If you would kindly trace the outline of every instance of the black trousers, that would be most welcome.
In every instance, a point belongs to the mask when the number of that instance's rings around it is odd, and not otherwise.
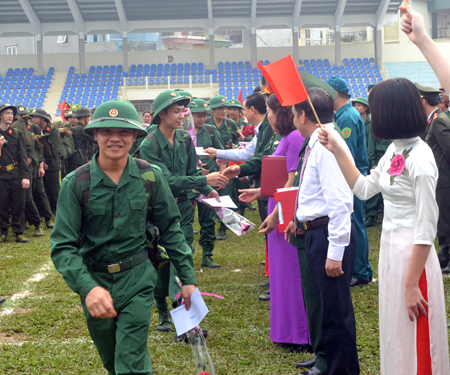
[[[33,184],[32,186],[33,190],[32,192],[34,201],[37,208],[39,212],[40,216],[49,221],[52,217],[52,214],[48,198],[46,194],[42,177],[38,177],[33,180]]]
[[[357,242],[356,232],[352,222],[350,243],[345,249],[342,265],[343,275],[334,279],[326,275],[325,266],[329,244],[328,237],[328,225],[306,231],[305,236],[306,248],[310,270],[317,295],[322,318],[322,336],[327,362],[327,370],[329,375],[354,375],[360,373],[359,363],[356,342],[356,330],[354,313],[350,289],[350,282],[355,261]]]
[[[40,225],[40,221],[41,221],[38,209],[37,208],[33,199],[33,187],[35,182],[35,178],[31,177],[29,178],[30,184],[30,188],[25,190],[25,212],[24,219],[31,225],[36,226]]]
[[[0,230],[2,234],[7,233],[10,223],[9,218],[11,209],[11,226],[14,233],[21,234],[24,232],[24,224],[23,217],[25,205],[25,192],[22,186],[22,179],[0,179]]]
[[[43,178],[45,190],[49,201],[51,210],[54,215],[56,214],[56,210],[60,187],[60,170],[53,170],[49,171],[47,170]]]
[[[258,205],[258,209],[261,220],[261,222],[264,222],[268,215],[267,211],[268,205],[268,201],[267,199],[263,200],[259,199],[257,201]]]

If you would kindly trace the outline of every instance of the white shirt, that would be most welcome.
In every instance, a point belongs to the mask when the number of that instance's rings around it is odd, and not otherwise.
[[[252,140],[247,146],[247,147],[242,149],[222,150],[217,149],[216,158],[218,159],[230,161],[245,161],[249,159],[254,156],[254,152],[256,145],[258,135],[261,122],[255,128],[255,135]]]
[[[307,161],[299,194],[299,205],[296,214],[297,219],[301,222],[311,221],[321,217],[328,216],[330,220],[328,224],[328,239],[329,243],[327,257],[332,260],[341,261],[343,257],[345,248],[350,243],[351,225],[351,215],[353,211],[353,194],[345,179],[333,154],[324,147],[318,140],[318,130],[317,128],[311,136],[308,144],[311,149],[310,154]],[[344,140],[342,140],[342,145],[353,162],[353,158],[349,149]],[[330,129],[334,129],[334,124],[324,124]]]
[[[436,236],[438,216],[438,208],[435,197],[435,193],[438,176],[438,171],[433,153],[428,145],[418,137],[394,140],[388,148],[375,169],[371,170],[370,176],[359,176],[353,188],[354,195],[365,201],[380,192],[383,194],[384,206],[383,231],[401,231],[405,229],[414,229],[414,244],[433,245]],[[406,173],[395,177],[391,186],[389,171],[393,154],[399,154],[412,148],[405,162]]]

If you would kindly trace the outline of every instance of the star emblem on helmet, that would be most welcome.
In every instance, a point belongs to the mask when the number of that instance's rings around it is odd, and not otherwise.
[[[116,117],[118,114],[118,113],[117,109],[112,109],[109,111],[109,115],[112,117]]]
[[[223,97],[222,100],[222,102],[225,102],[226,101]]]
[[[20,112],[21,111],[24,111],[24,107],[19,107]]]
[[[207,104],[205,102],[204,107],[207,107]]]
[[[235,104],[235,103],[234,99],[231,103],[234,104]]]
[[[176,97],[177,95],[174,91],[173,93],[172,91],[171,96]]]

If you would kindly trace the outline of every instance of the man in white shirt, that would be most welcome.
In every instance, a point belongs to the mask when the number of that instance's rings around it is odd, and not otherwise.
[[[293,105],[294,123],[304,138],[310,138],[305,154],[299,184],[299,194],[297,200],[294,222],[290,223],[287,232],[305,234],[306,248],[308,260],[322,315],[322,334],[327,363],[327,370],[329,375],[360,374],[356,341],[356,328],[350,289],[350,282],[355,261],[357,242],[356,233],[351,218],[353,207],[353,195],[332,153],[325,149],[318,140],[317,122],[308,101]],[[333,129],[334,105],[331,95],[321,88],[311,88],[307,90],[321,122]],[[321,371],[314,368],[301,373],[307,375],[321,375]],[[345,144],[349,157],[353,160],[350,150]]]
[[[221,150],[213,148],[208,148],[203,150],[211,155],[208,158],[216,157],[217,159],[229,161],[245,161],[254,156],[255,149],[260,126],[265,117],[266,111],[266,106],[265,101],[261,95],[250,95],[244,103],[244,115],[247,119],[248,123],[254,125],[258,124],[255,129],[255,135],[251,142],[247,146],[246,148],[240,149]]]

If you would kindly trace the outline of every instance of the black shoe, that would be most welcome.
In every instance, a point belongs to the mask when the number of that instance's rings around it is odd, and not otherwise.
[[[377,225],[380,225],[382,222],[375,217],[369,217],[366,221],[365,223],[366,227],[373,227]]]
[[[270,301],[270,295],[261,295],[257,298],[261,301]]]
[[[299,375],[326,375],[326,373],[324,373],[315,367],[313,367],[309,369],[300,373]]]
[[[5,302],[6,299],[4,298],[0,298],[0,303],[1,305],[4,301]]]
[[[271,282],[265,282],[267,283],[263,283],[259,284],[260,289],[261,288],[265,288],[269,287],[270,283]]]
[[[194,235],[198,235],[198,231],[194,230],[193,233],[194,231]]]
[[[254,205],[248,204],[247,207],[250,211],[256,211],[256,207],[252,206]]]
[[[297,362],[296,364],[296,368],[312,368],[316,363],[318,358],[314,357],[312,359],[304,361]]]
[[[265,266],[265,261],[261,261],[260,264]]]
[[[264,293],[270,295],[270,289],[269,289],[265,291],[264,292]]]
[[[350,284],[350,287],[363,286],[370,284],[368,280],[363,280],[357,279],[352,277]]]

